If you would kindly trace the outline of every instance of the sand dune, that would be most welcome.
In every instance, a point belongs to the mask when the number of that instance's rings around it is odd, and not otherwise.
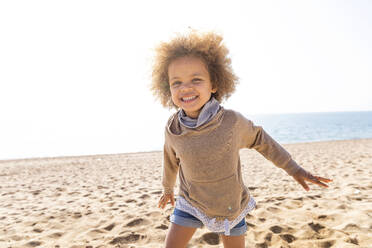
[[[0,161],[0,247],[68,247],[72,248],[121,247],[162,247],[169,224],[169,218],[173,208],[169,205],[164,211],[156,207],[161,193],[161,164],[162,156],[159,152],[33,159]],[[334,181],[327,190],[311,184],[311,190],[307,193],[290,177],[267,161],[257,152],[250,150],[241,150],[244,181],[257,201],[257,208],[246,217],[249,229],[246,235],[246,247],[372,247],[372,139],[307,143],[285,145],[296,161],[305,168],[321,176],[332,178]],[[198,229],[188,247],[223,247],[222,242],[217,235],[204,228]]]

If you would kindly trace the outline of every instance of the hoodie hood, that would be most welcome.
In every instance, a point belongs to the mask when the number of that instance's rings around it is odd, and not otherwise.
[[[207,121],[196,127],[188,127],[181,123],[179,116],[181,110],[177,111],[176,113],[172,115],[168,121],[166,129],[170,135],[189,135],[195,134],[201,131],[204,132],[210,131],[218,127],[219,126],[224,115],[225,109],[221,106],[219,106],[219,108],[215,115]]]

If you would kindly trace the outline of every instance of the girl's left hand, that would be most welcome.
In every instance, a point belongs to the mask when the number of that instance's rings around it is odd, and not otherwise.
[[[331,181],[333,180],[325,178],[312,175],[311,173],[301,168],[301,169],[297,171],[294,175],[292,175],[295,180],[300,184],[301,184],[306,191],[309,191],[309,187],[305,181],[307,181],[318,185],[326,188],[329,186],[325,183],[333,182]]]

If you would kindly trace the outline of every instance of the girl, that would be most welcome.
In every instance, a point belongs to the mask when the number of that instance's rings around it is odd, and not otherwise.
[[[178,173],[180,185],[176,205],[173,213],[170,218],[171,224],[165,240],[165,248],[185,247],[197,229],[204,225],[211,231],[220,234],[225,247],[245,247],[244,235],[247,230],[245,217],[255,206],[255,201],[244,184],[242,179],[239,149],[244,148],[254,148],[277,166],[283,169],[307,190],[310,190],[305,180],[324,187],[330,179],[314,176],[302,168],[291,158],[290,154],[267,134],[261,127],[257,126],[237,112],[223,108],[220,104],[222,100],[227,99],[233,92],[237,83],[237,79],[232,70],[227,48],[222,43],[222,37],[214,33],[198,33],[193,31],[187,35],[177,37],[166,43],[162,43],[158,46],[152,74],[152,91],[160,100],[163,106],[179,108],[177,112],[170,117],[165,128],[165,138],[163,164],[163,176],[162,183],[164,190],[159,202],[159,207],[164,208],[169,202],[175,206],[173,187]]]

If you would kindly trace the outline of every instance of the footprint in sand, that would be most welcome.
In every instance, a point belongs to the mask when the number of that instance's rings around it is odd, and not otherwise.
[[[61,193],[56,193],[52,195],[50,196],[52,197],[58,197],[62,195]]]
[[[126,224],[127,227],[131,227],[146,224],[144,223],[148,223],[148,221],[144,219],[140,218],[139,218],[137,219],[136,219]]]
[[[108,231],[110,231],[115,227],[115,223],[113,223],[103,228],[104,229]]]
[[[162,214],[160,211],[151,211],[153,212],[146,213],[146,216],[156,218],[158,218],[163,215]]]
[[[151,197],[147,194],[144,194],[139,197],[139,198],[143,199],[147,199]]]
[[[56,233],[50,234],[49,237],[54,238],[56,239],[61,237],[62,235],[63,237],[63,233],[57,232]]]
[[[323,248],[328,248],[334,245],[335,243],[335,241],[333,240],[328,240],[330,241],[325,241],[320,243],[320,247]]]
[[[27,243],[26,246],[31,247],[36,247],[41,245],[42,243],[38,241],[31,241]]]
[[[262,242],[264,243],[259,243],[254,246],[257,248],[268,248],[269,247],[267,243],[268,242]]]
[[[350,232],[355,231],[353,232],[357,231],[360,231],[360,227],[357,225],[353,223],[349,223],[345,225],[342,229],[344,231],[348,231]]]
[[[36,196],[37,195],[38,195],[43,191],[41,190],[36,190],[29,192]]]
[[[337,206],[337,209],[343,209],[344,210],[350,208],[344,204],[340,204],[342,205]]]
[[[273,207],[267,207],[266,209],[271,212],[276,213],[277,213],[281,210],[279,208]]]
[[[297,239],[292,235],[290,234],[281,234],[283,235],[279,235],[280,237],[281,238],[287,242],[288,243],[290,243],[294,241],[295,240]]]
[[[151,192],[151,194],[159,195],[162,194],[162,191],[155,191]]]
[[[102,234],[105,233],[103,230],[97,229],[93,229],[89,231],[88,230],[87,235],[93,238],[101,237]]]
[[[351,237],[347,239],[346,238],[346,242],[351,243],[357,245],[359,245],[359,243],[356,237]]]
[[[285,197],[282,196],[274,198],[279,201],[282,201],[286,199]]]
[[[93,213],[91,210],[86,210],[88,211],[83,214],[85,215],[89,215]]]
[[[72,191],[74,192],[69,192],[68,195],[78,195],[81,193],[77,191]]]
[[[168,226],[163,224],[161,224],[161,225],[156,227],[156,229],[167,230],[168,228]]]
[[[278,234],[276,233],[281,233],[283,229],[282,227],[276,225],[274,226],[273,226],[269,228],[272,232]]]
[[[74,212],[72,217],[76,219],[79,218],[83,217],[81,216],[83,215],[79,212]]]
[[[99,186],[98,184],[97,189],[108,189],[108,187],[100,185]]]
[[[307,196],[307,198],[312,199],[321,198],[321,195],[311,195]]]
[[[19,241],[23,239],[23,237],[16,235],[14,235],[10,237],[11,239],[15,241]]]
[[[312,230],[313,230],[318,233],[319,230],[325,228],[324,226],[318,223],[316,223],[310,222],[312,223],[308,223],[308,224]]]
[[[218,234],[210,232],[211,233],[206,233],[202,235],[201,240],[205,242],[210,245],[218,245],[220,242],[220,238]]]
[[[145,238],[147,236],[145,235],[138,234],[132,233],[130,234],[125,236],[121,236],[113,239],[109,244],[114,245],[121,244],[125,244],[134,243],[141,239],[141,240]]]
[[[252,224],[253,223],[246,222],[247,226],[250,227],[254,228],[256,225]]]
[[[264,238],[266,240],[270,242],[272,238],[272,233],[267,233]]]

